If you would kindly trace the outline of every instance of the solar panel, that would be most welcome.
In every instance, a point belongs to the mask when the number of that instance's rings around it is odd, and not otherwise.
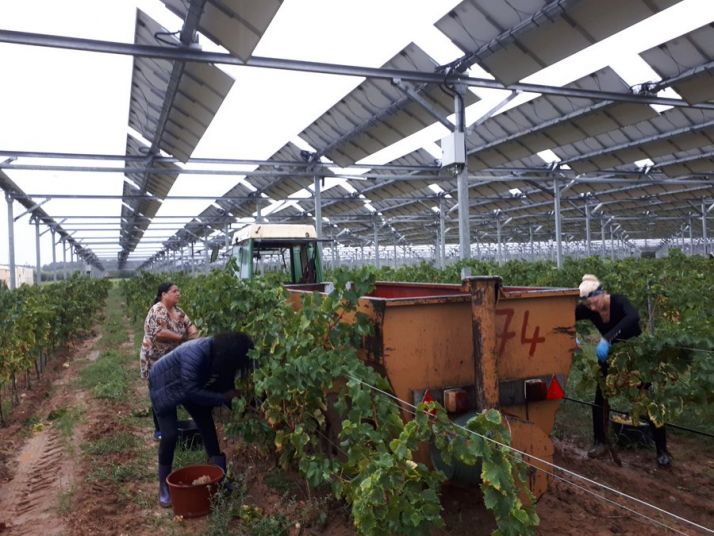
[[[502,83],[509,85],[522,79],[674,4],[680,0],[583,0],[572,2],[537,0],[518,0],[514,2],[494,2],[490,0],[465,0],[437,22],[436,26],[467,54],[471,54],[476,61]]]
[[[185,63],[174,95],[168,95],[170,81],[176,65],[170,61],[151,58],[142,58],[137,56],[134,60],[129,118],[129,125],[158,147],[182,161],[187,161],[215,115],[233,83],[233,79],[213,65],[201,63]],[[179,47],[181,42],[177,38],[140,10],[137,10],[135,44]],[[165,106],[169,107],[164,124],[160,124]]]
[[[712,63],[714,56],[714,25],[709,24],[680,37],[641,53],[641,57],[664,79],[677,77],[699,67],[704,67],[698,72],[693,72],[673,85],[674,89],[689,103],[697,103],[714,100],[714,75]]]
[[[199,31],[216,43],[222,46],[235,56],[245,61],[251,56],[259,41],[282,4],[282,0],[208,0],[204,6],[198,27]],[[190,7],[190,0],[162,0],[166,7],[184,20]]]

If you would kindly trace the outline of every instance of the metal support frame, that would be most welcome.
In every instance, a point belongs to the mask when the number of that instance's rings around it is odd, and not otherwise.
[[[446,241],[445,237],[446,233],[445,222],[445,203],[443,197],[439,200],[439,248],[440,268],[445,268],[446,262]]]
[[[14,221],[17,221],[26,215],[31,213],[36,209],[40,207],[51,200],[50,196],[43,201],[39,203],[36,203],[14,218]]]
[[[600,219],[601,227],[601,254],[603,258],[606,256],[606,229],[605,231],[606,223],[604,217],[604,215],[601,215]]]
[[[460,259],[465,260],[471,258],[471,252],[469,220],[469,211],[470,213],[469,200],[468,167],[468,159],[466,159],[463,168],[459,170],[457,178],[458,202],[459,232],[459,239]],[[455,120],[456,126],[454,132],[463,133],[465,128],[465,109],[464,100],[462,94],[463,88],[456,86],[454,94]]]
[[[63,280],[67,280],[68,276],[67,269],[67,260],[66,256],[67,242],[64,236],[61,240],[62,248],[62,258],[63,256],[62,264],[63,262],[62,271],[62,278]]]
[[[215,53],[187,47],[168,47],[144,45],[6,30],[0,30],[0,42],[25,45],[39,46],[144,57],[152,57],[176,61],[235,65],[251,67],[382,79],[391,80],[395,78],[416,83],[447,84],[461,84],[465,86],[518,91],[587,99],[608,100],[704,109],[714,109],[714,105],[704,103],[693,105],[682,100],[657,97],[645,94],[622,93],[569,87],[550,86],[542,84],[516,83],[506,86],[494,80],[466,76],[455,71],[445,73],[441,71],[423,72],[383,68],[377,68],[254,56],[245,61],[229,53]]]
[[[51,234],[52,252],[52,277],[53,281],[57,281],[56,257],[56,252],[55,229],[52,227],[50,227]]]
[[[40,229],[39,231],[40,221],[38,217],[34,217],[35,228],[36,250],[36,276],[35,280],[38,287],[41,283],[41,268],[40,245]]]
[[[9,265],[9,287],[11,290],[16,288],[17,284],[16,278],[16,274],[14,236],[13,204],[14,200],[12,196],[7,192],[5,196],[7,204],[8,228]]]
[[[503,264],[502,241],[502,226],[500,217],[496,216],[496,224],[497,246],[497,264]]]
[[[399,78],[395,78],[391,82],[417,103],[428,113],[435,119],[449,130],[453,130],[455,125],[440,113],[424,98],[413,84],[403,81]]]
[[[613,225],[611,222],[609,226],[610,236],[610,250],[611,260],[615,261],[615,251],[614,236],[614,232]]]
[[[555,230],[556,256],[556,265],[558,269],[562,268],[563,257],[561,219],[561,198],[560,196],[561,192],[557,177],[553,177],[553,184],[554,208]]]
[[[586,199],[585,206],[585,212],[586,234],[586,250],[587,256],[591,256],[592,252],[591,251],[591,219],[589,202]]]
[[[705,255],[709,253],[709,249],[707,231],[707,212],[706,203],[704,199],[702,199],[701,204],[701,216],[702,234],[704,251],[703,251]]]
[[[379,224],[376,216],[373,221],[373,232],[374,238],[373,242],[375,257],[375,264],[376,268],[380,268],[379,245]]]

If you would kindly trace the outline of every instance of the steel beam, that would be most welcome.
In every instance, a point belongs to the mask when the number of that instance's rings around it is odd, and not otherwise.
[[[15,44],[47,47],[143,57],[150,57],[176,61],[223,64],[262,68],[382,79],[389,80],[396,78],[411,82],[435,84],[461,84],[465,86],[518,91],[587,99],[607,100],[703,109],[714,109],[714,105],[706,103],[690,104],[682,100],[643,95],[524,83],[517,83],[506,86],[494,80],[466,76],[455,72],[423,72],[393,69],[378,68],[253,56],[245,62],[230,54],[204,51],[189,47],[168,47],[141,45],[99,40],[5,30],[0,30],[0,42]]]

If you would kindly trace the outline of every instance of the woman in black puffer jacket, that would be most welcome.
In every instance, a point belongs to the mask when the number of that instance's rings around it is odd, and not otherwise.
[[[158,456],[159,500],[161,506],[168,507],[171,503],[166,478],[171,472],[175,447],[178,437],[177,405],[183,405],[195,422],[201,434],[210,462],[226,470],[226,456],[221,454],[211,408],[230,404],[232,399],[238,395],[235,389],[235,378],[238,373],[246,373],[252,368],[248,353],[254,344],[248,335],[238,332],[228,332],[187,342],[170,352],[154,364],[149,374],[149,391],[161,433]]]

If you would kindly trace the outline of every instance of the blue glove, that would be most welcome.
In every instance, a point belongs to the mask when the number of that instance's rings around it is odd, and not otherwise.
[[[596,355],[599,362],[603,363],[607,361],[609,352],[611,345],[606,339],[602,338],[601,339],[596,348]]]

